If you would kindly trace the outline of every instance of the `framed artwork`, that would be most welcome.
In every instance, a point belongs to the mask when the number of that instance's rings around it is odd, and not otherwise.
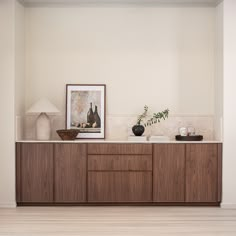
[[[66,125],[67,129],[79,129],[79,133],[77,138],[89,138],[94,139],[105,138],[105,119],[106,85],[95,84],[93,85],[91,84],[85,85],[68,84],[66,87],[66,95],[67,99],[66,110]]]

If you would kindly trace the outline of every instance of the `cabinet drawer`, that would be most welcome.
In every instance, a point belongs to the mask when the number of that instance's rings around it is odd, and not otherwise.
[[[91,202],[152,202],[152,172],[88,172],[88,201]]]
[[[152,145],[150,144],[88,144],[88,154],[114,154],[121,155],[119,154],[129,155],[127,154],[134,155],[142,155],[146,154],[151,155],[152,153]]]
[[[88,170],[109,171],[152,171],[152,156],[150,155],[89,155],[88,158]]]

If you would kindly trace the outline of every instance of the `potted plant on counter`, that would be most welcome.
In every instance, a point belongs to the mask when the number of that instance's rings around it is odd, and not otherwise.
[[[142,136],[143,132],[144,133],[146,125],[147,126],[151,126],[152,124],[156,124],[156,123],[161,121],[162,119],[164,120],[168,118],[169,113],[169,109],[165,109],[164,111],[156,113],[153,113],[153,115],[150,119],[146,120],[146,119],[148,115],[148,107],[146,104],[144,107],[144,112],[140,115],[138,116],[136,126],[135,124],[132,128],[132,130],[135,136]]]

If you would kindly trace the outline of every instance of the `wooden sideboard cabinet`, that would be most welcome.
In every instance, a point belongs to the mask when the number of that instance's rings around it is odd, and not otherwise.
[[[85,205],[98,204],[137,204],[160,205],[219,205],[221,201],[222,169],[222,144],[218,143],[116,143],[101,142],[101,143],[72,142],[65,143],[61,142],[55,143],[33,143],[19,142],[16,146],[16,197],[18,205],[42,205],[81,204]]]

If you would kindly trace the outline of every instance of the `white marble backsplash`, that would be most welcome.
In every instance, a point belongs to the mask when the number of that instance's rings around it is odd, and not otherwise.
[[[196,134],[200,134],[204,136],[204,140],[214,140],[214,116],[171,116],[165,121],[161,121],[161,122],[145,128],[145,136],[154,135],[162,135],[169,136],[171,140],[175,140],[175,136],[178,132],[179,127],[184,127],[191,126],[195,128]],[[136,116],[132,115],[118,116],[120,115],[108,115],[106,118],[106,139],[113,140],[127,140],[127,136],[132,135],[132,127],[136,122]],[[24,136],[23,138],[28,140],[35,139],[35,124],[36,116],[26,116],[23,118],[24,122]],[[52,128],[52,139],[55,140],[59,139],[56,130],[65,128],[65,116],[51,116]]]

